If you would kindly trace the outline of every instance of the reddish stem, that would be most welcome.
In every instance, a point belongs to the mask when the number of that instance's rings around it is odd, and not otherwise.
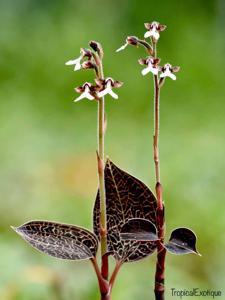
[[[104,279],[98,266],[96,258],[95,257],[91,259],[91,261],[93,266],[98,279],[100,294],[101,292],[101,300],[111,300],[109,284],[107,280]]]
[[[102,277],[106,280],[108,280],[109,267],[108,264],[108,255],[106,252],[106,254],[102,256],[102,262],[101,271]]]
[[[110,279],[109,285],[110,287],[110,291],[112,290],[114,283],[119,271],[121,266],[122,266],[122,262],[121,261],[117,261],[116,265]]]

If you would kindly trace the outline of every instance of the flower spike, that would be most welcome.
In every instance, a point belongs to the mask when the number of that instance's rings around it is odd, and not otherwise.
[[[92,85],[88,82],[86,82],[81,86],[74,89],[79,93],[81,93],[81,95],[73,101],[76,102],[77,102],[83,99],[87,98],[89,100],[94,100],[95,98],[91,93],[93,89]]]
[[[162,73],[160,74],[160,78],[170,77],[172,80],[176,80],[176,77],[174,73],[178,72],[180,69],[180,67],[176,66],[177,67],[172,67],[171,64],[168,63],[164,65],[161,69]]]

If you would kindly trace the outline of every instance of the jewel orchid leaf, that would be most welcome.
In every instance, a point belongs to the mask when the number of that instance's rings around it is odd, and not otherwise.
[[[108,159],[106,163],[105,170],[106,209],[107,213],[107,234],[108,252],[110,252],[117,261],[128,262],[139,260],[153,253],[156,248],[156,241],[149,241],[123,240],[120,235],[121,230],[125,223],[134,218],[139,218],[146,219],[156,225],[156,211],[157,205],[156,198],[146,185],[137,179],[119,168]],[[100,218],[100,200],[99,191],[98,191],[94,208],[94,232],[99,238]]]
[[[41,252],[57,258],[71,260],[80,260],[89,259],[95,257],[97,251],[98,245],[98,240],[96,236],[91,232],[86,229],[76,226],[52,222],[44,221],[31,221],[16,228],[12,227],[20,236],[32,246]]]
[[[128,222],[123,225],[121,229],[120,236],[122,240],[139,241],[155,241],[159,240],[157,234],[157,229],[155,225],[151,222],[147,220],[140,218],[133,218],[135,219],[130,219]]]
[[[171,234],[171,236],[168,243],[164,245],[166,246],[165,247],[170,253],[178,255],[187,254],[192,253],[200,255],[197,250],[196,247],[196,241],[197,239],[195,233],[191,230],[187,228],[178,228],[174,230],[173,230]]]

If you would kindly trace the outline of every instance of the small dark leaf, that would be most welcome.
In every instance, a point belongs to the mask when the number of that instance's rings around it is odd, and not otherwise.
[[[16,228],[12,227],[18,234],[32,246],[40,251],[57,258],[72,260],[81,260],[90,258],[95,257],[97,251],[98,243],[97,237],[91,232],[87,230],[77,226],[44,221],[31,221]]]
[[[169,241],[165,246],[166,249],[170,252],[174,254],[179,255],[193,253],[200,255],[196,249],[196,238],[197,240],[195,233],[191,230],[187,228],[178,228],[174,230],[173,230]]]
[[[130,220],[122,226],[120,234],[120,236],[122,240],[138,241],[155,241],[159,240],[157,234],[157,229],[155,225],[151,222],[145,219],[139,218],[135,218]]]
[[[155,197],[148,187],[139,180],[120,169],[109,160],[107,160],[105,168],[105,179],[106,199],[107,221],[107,233],[108,251],[111,252],[116,260],[126,262],[139,260],[153,253],[156,248],[157,242],[141,241],[123,241],[120,236],[121,229],[125,223],[127,223],[130,219],[139,218],[145,219],[150,221],[154,224],[156,224],[156,214],[157,202]],[[98,192],[94,208],[94,232],[99,238],[100,218],[100,201],[99,192]]]

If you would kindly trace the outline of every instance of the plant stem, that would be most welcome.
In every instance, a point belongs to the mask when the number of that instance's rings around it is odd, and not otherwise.
[[[116,277],[122,265],[122,262],[118,261],[117,260],[114,270],[110,279],[109,285],[110,287],[110,291],[112,290]]]
[[[105,123],[105,103],[104,96],[98,100],[98,170],[99,184],[100,206],[100,224],[101,246],[102,268],[102,275],[104,279],[108,280],[108,256],[106,255],[107,251],[107,236],[106,213],[106,196],[105,189],[104,166],[104,145]],[[103,68],[102,66],[102,62],[99,58],[99,78],[104,78]]]
[[[103,278],[98,266],[97,262],[95,257],[91,259],[91,261],[93,266],[98,279],[100,294],[101,292],[101,300],[111,300],[111,290],[110,290],[108,281]]]
[[[160,182],[160,170],[159,147],[159,135],[160,113],[160,88],[158,79],[158,75],[154,75],[154,131],[153,142],[154,158],[155,168],[156,184],[157,208],[157,223],[159,239],[160,240],[157,246],[157,259],[155,277],[155,300],[164,300],[164,294],[165,286],[164,288],[165,268],[165,263],[166,251],[163,246],[164,238],[164,221],[165,223],[164,214],[164,206],[162,196],[162,186]],[[157,53],[156,44],[153,40],[154,57],[157,58]]]

